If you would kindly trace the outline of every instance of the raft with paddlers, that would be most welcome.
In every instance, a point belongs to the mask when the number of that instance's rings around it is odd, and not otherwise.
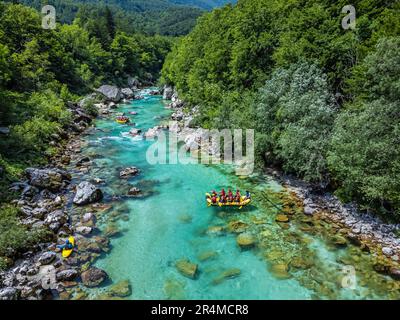
[[[128,117],[124,116],[119,116],[117,117],[116,118],[116,122],[120,124],[126,124],[130,122],[130,119]]]
[[[217,206],[221,207],[228,206],[236,206],[240,209],[244,206],[246,206],[251,203],[251,196],[249,191],[246,191],[246,195],[244,196],[241,195],[239,190],[237,190],[235,196],[229,188],[227,195],[224,189],[222,189],[218,196],[215,190],[209,193],[206,193],[206,198],[207,206]]]

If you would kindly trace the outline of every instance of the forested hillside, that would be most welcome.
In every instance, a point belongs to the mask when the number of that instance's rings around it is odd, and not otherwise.
[[[175,85],[181,97],[191,104],[201,106],[195,124],[210,128],[253,128],[256,132],[256,148],[259,165],[272,164],[309,181],[331,186],[343,199],[356,199],[368,207],[377,208],[383,212],[400,212],[400,150],[397,146],[400,140],[400,3],[396,1],[353,1],[357,13],[356,30],[344,30],[340,23],[346,14],[340,13],[347,1],[309,0],[297,1],[273,0],[239,0],[237,6],[227,6],[202,16],[194,30],[177,45],[168,57],[162,72],[164,82]]]
[[[104,83],[122,83],[130,76],[150,81],[157,81],[162,64],[171,44],[171,40],[161,36],[146,36],[139,34],[127,34],[118,29],[110,12],[106,12],[101,17],[81,16],[71,25],[58,25],[55,30],[46,30],[41,27],[41,15],[33,9],[20,5],[15,5],[0,3],[0,127],[8,127],[11,133],[6,137],[2,136],[0,143],[0,165],[3,170],[1,180],[5,188],[25,165],[46,161],[46,157],[57,151],[47,143],[52,135],[69,122],[69,115],[65,107],[67,101],[76,99]],[[2,196],[6,196],[6,192],[1,192]]]
[[[71,23],[76,17],[79,11],[91,12],[91,15],[98,15],[98,10],[104,9],[107,6],[116,18],[116,23],[120,29],[126,32],[140,32],[150,34],[156,34],[177,36],[187,34],[194,26],[198,17],[203,13],[203,9],[211,9],[212,7],[222,5],[228,1],[222,0],[217,1],[207,0],[198,0],[192,1],[179,0],[175,1],[169,0],[109,0],[105,1],[85,0],[51,0],[47,1],[39,0],[18,0],[21,3],[39,10],[46,4],[51,4],[56,8],[57,16],[57,20],[63,23]],[[8,2],[16,2],[11,0]]]

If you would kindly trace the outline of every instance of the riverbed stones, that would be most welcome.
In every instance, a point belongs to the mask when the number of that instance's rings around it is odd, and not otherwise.
[[[98,286],[104,282],[108,277],[107,273],[103,270],[95,267],[92,267],[82,273],[81,276],[82,282],[84,286],[89,287],[94,287]]]
[[[217,257],[218,255],[219,254],[215,251],[213,251],[209,250],[211,251],[206,251],[199,254],[197,258],[198,258],[198,260],[202,262],[204,261],[213,259]]]
[[[256,241],[255,237],[252,234],[248,233],[242,233],[237,236],[236,241],[240,248],[245,249],[247,249],[252,247],[255,245]]]
[[[92,232],[92,228],[87,226],[80,226],[76,227],[76,232],[81,234],[83,235],[87,235],[91,233]]]
[[[41,189],[47,189],[53,191],[59,191],[62,185],[64,180],[70,180],[70,176],[67,172],[57,169],[43,169],[27,168],[25,172],[29,180],[29,184],[33,186],[37,187]]]
[[[0,289],[0,300],[16,300],[17,298],[18,292],[16,288],[12,287],[5,287],[7,288]]]
[[[51,251],[47,251],[49,252],[45,252],[39,257],[38,262],[42,265],[47,265],[54,261],[56,257],[56,253]]]
[[[121,297],[126,297],[131,295],[131,286],[129,280],[123,280],[109,287],[109,288],[107,291],[108,294],[112,296]]]
[[[107,101],[118,102],[122,99],[122,96],[121,91],[118,87],[111,85],[102,85],[102,86],[95,90],[97,92],[103,95],[107,100]]]
[[[74,204],[79,205],[84,205],[92,203],[99,201],[103,198],[103,194],[101,190],[91,183],[86,181],[83,182],[82,182],[77,186],[77,190],[75,196],[73,200]]]
[[[289,268],[287,264],[281,263],[277,263],[279,264],[275,264],[271,265],[269,269],[273,276],[278,279],[282,280],[291,278],[291,276],[289,272]]]
[[[191,279],[195,279],[197,275],[198,269],[198,265],[192,262],[187,259],[181,259],[177,261],[175,265],[177,270],[183,275]]]
[[[284,223],[289,222],[289,219],[287,215],[283,214],[278,214],[275,219],[278,222]]]
[[[56,273],[56,277],[57,281],[71,281],[75,279],[78,275],[78,271],[77,271],[74,269],[65,269],[67,270],[63,270]]]
[[[237,277],[241,274],[241,270],[237,268],[233,268],[222,271],[216,278],[213,279],[212,283],[215,285],[217,285],[228,279],[232,279]]]
[[[382,253],[386,256],[392,256],[394,253],[393,249],[389,247],[382,247]]]
[[[132,99],[134,97],[134,93],[132,89],[128,88],[123,88],[121,89],[121,93],[124,97],[124,98],[128,99]]]
[[[127,167],[120,171],[119,176],[122,179],[127,179],[131,177],[133,177],[139,174],[139,169],[133,166],[131,167]]]
[[[128,194],[128,195],[135,196],[139,195],[141,192],[141,190],[140,189],[136,187],[133,187],[129,189]]]
[[[248,224],[240,220],[236,220],[228,223],[227,230],[232,233],[241,233],[245,231],[249,226]]]

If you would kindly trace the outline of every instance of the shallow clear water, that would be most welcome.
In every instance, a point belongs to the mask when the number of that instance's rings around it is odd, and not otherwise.
[[[136,165],[141,171],[139,176],[128,181],[131,185],[147,183],[147,188],[154,194],[143,199],[127,199],[122,201],[129,212],[129,221],[118,221],[118,227],[124,231],[121,236],[112,240],[112,250],[97,261],[95,265],[107,271],[114,283],[128,278],[132,286],[131,299],[311,299],[315,293],[298,282],[297,277],[281,280],[277,278],[269,271],[267,262],[257,250],[242,251],[236,243],[236,235],[227,233],[220,235],[207,232],[208,227],[225,225],[228,213],[222,216],[219,208],[209,208],[205,205],[204,193],[212,189],[235,187],[238,179],[229,172],[229,168],[219,168],[214,166],[192,165],[148,165],[145,155],[147,148],[152,142],[124,137],[123,133],[129,131],[132,127],[117,124],[112,118],[99,120],[96,126],[99,130],[88,136],[88,146],[84,152],[94,152],[104,157],[96,160],[96,165],[101,169],[94,170],[90,175],[102,178],[116,177],[119,168]],[[138,111],[138,115],[130,117],[143,132],[159,123],[161,118],[168,117],[171,111],[167,109],[159,96],[150,96],[145,94],[146,100],[134,101],[127,105],[121,105],[118,112]],[[331,273],[340,273],[336,260],[338,252],[326,249],[324,243],[311,238],[309,246],[314,248],[321,262],[326,264],[325,271]],[[274,211],[269,214],[255,202],[253,210],[230,213],[245,219],[249,217],[268,217],[264,229],[279,236],[280,228],[274,224]],[[197,279],[189,279],[180,274],[175,267],[175,262],[183,257],[199,265],[199,274]],[[213,282],[225,269],[240,268],[240,276],[230,279],[226,279],[217,284]],[[280,186],[272,181],[253,185],[254,190],[268,188],[279,190]],[[337,297],[342,298],[359,298],[360,291],[343,290]],[[104,190],[108,196],[119,193],[118,184],[109,184]],[[199,255],[213,250],[218,254],[212,259],[200,262]],[[289,248],[291,244],[283,244]]]

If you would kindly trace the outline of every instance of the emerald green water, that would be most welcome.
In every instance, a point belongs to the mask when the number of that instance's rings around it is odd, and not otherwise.
[[[300,244],[286,240],[287,232],[296,232],[296,230],[283,230],[274,222],[275,210],[263,208],[256,200],[253,207],[242,211],[234,210],[225,212],[220,208],[206,208],[204,194],[207,190],[234,187],[243,182],[254,191],[269,188],[279,190],[280,186],[270,180],[242,182],[232,174],[230,168],[199,165],[149,165],[146,160],[146,151],[151,142],[124,136],[132,127],[116,124],[112,117],[96,121],[97,130],[87,137],[88,145],[83,152],[99,155],[88,175],[104,179],[108,183],[102,188],[106,195],[105,201],[109,201],[113,195],[126,195],[127,186],[117,178],[119,168],[136,165],[140,170],[140,175],[128,181],[130,185],[139,184],[142,190],[151,194],[143,199],[125,198],[112,204],[124,212],[129,219],[118,220],[114,223],[122,232],[120,236],[112,239],[112,251],[96,260],[96,266],[106,270],[113,282],[128,279],[132,286],[132,294],[128,299],[299,299],[330,298],[312,290],[306,283],[316,277],[308,269],[296,271],[290,279],[279,279],[268,270],[269,263],[265,258],[265,251],[278,249],[289,252],[295,246],[298,254],[307,246],[315,255],[314,259],[318,265],[318,278],[326,278],[327,284],[334,293],[333,298],[373,298],[378,296],[374,292],[359,285],[353,290],[341,288],[335,279],[342,274],[338,256],[346,254],[348,249],[331,249],[323,241],[302,235],[310,240]],[[171,113],[159,96],[150,96],[144,91],[145,100],[134,101],[126,105],[120,105],[118,112],[138,111],[137,116],[129,116],[143,132],[159,123]],[[249,222],[259,219],[263,221],[252,232],[264,232],[264,247],[243,251],[236,244],[236,234],[225,232],[220,233],[207,232],[209,227],[224,226],[233,218]],[[175,261],[185,257],[199,266],[199,276],[195,279],[189,279],[180,274],[175,267]],[[223,271],[233,268],[240,269],[240,276],[214,283]],[[210,251],[216,252],[212,259],[201,261],[198,256]],[[104,229],[110,221],[99,221],[99,228]],[[97,289],[90,292],[95,296]]]

